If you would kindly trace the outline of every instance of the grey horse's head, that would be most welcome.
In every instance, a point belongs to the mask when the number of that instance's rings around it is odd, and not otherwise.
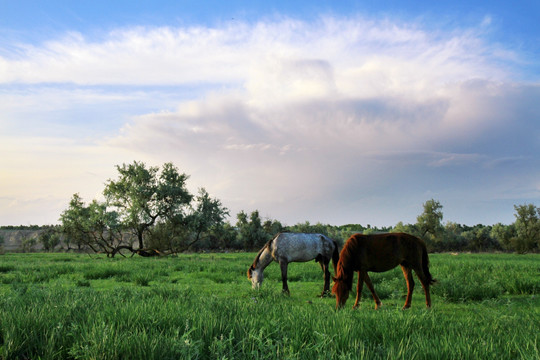
[[[264,277],[264,275],[262,269],[258,269],[256,268],[252,265],[248,270],[247,275],[248,279],[250,279],[252,284],[252,288],[255,289],[259,289],[263,281]]]

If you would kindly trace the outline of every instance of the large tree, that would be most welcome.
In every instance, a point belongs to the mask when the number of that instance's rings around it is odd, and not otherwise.
[[[145,235],[158,220],[165,222],[173,219],[177,222],[184,217],[186,211],[193,197],[186,188],[185,183],[188,178],[187,174],[180,174],[177,168],[171,163],[165,163],[159,173],[159,167],[147,167],[144,163],[136,162],[132,164],[117,166],[119,177],[115,180],[108,180],[104,193],[108,203],[117,209],[120,220],[124,227],[131,230],[137,238],[139,249],[143,249]]]
[[[425,239],[428,245],[435,245],[440,242],[444,231],[444,228],[442,224],[443,215],[442,210],[443,206],[437,201],[433,199],[430,199],[423,204],[424,212],[417,217],[417,226],[420,231],[421,237]]]
[[[523,252],[532,251],[540,248],[540,208],[536,207],[532,204],[528,204],[524,205],[515,205],[516,215],[515,213],[516,220],[515,224],[516,236],[514,240],[515,248],[518,252]]]

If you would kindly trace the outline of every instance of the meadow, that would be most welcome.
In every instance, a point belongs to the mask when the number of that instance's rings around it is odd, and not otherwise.
[[[273,263],[265,271],[265,280],[260,291],[253,290],[245,274],[256,253],[183,254],[177,257],[151,258],[108,258],[96,255],[41,254],[8,254],[0,256],[0,359],[540,359],[540,255],[492,254],[430,254],[431,271],[438,282],[432,289],[433,309],[426,309],[421,287],[417,281],[411,309],[402,312],[406,286],[400,269],[372,276],[375,288],[383,302],[383,309],[375,310],[370,294],[364,293],[360,309],[353,310],[354,294],[341,311],[335,311],[335,298],[319,298],[323,283],[320,267],[314,262],[289,265],[290,296],[281,295],[279,266]]]

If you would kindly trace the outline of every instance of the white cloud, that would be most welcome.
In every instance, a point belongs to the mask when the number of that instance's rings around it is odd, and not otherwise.
[[[113,165],[138,159],[156,165],[171,161],[192,176],[193,186],[204,186],[233,210],[258,208],[265,214],[290,222],[308,220],[316,221],[376,223],[389,201],[385,194],[402,199],[397,202],[410,212],[410,199],[422,203],[426,194],[455,194],[455,188],[478,189],[480,179],[493,175],[505,158],[538,158],[530,153],[538,148],[538,139],[523,155],[500,143],[509,132],[531,144],[532,133],[523,130],[540,111],[531,94],[539,94],[539,86],[512,84],[507,71],[501,67],[496,54],[508,53],[485,42],[480,35],[490,22],[486,20],[476,29],[456,31],[450,34],[426,32],[417,24],[396,24],[389,20],[377,21],[360,17],[342,18],[326,17],[312,23],[286,19],[275,22],[227,25],[214,28],[135,28],[116,31],[97,41],[76,33],[38,46],[22,46],[18,54],[0,58],[0,83],[10,92],[10,86],[24,87],[44,83],[70,83],[76,91],[36,91],[31,95],[10,93],[0,108],[25,112],[16,102],[45,107],[66,116],[83,103],[89,107],[120,103],[127,104],[119,110],[112,107],[110,117],[124,116],[129,107],[131,118],[121,129],[86,143],[84,148],[68,145],[69,157],[56,144],[45,145],[45,153],[28,140],[3,145],[14,153],[13,161],[3,163],[15,172],[11,187],[27,172],[19,172],[16,163],[26,152],[36,157],[23,163],[32,166],[42,163],[59,170],[77,164],[75,173],[82,179],[84,170],[102,175],[114,172]],[[160,93],[159,86],[199,87],[202,82],[211,89],[202,96],[200,88],[191,96],[184,93],[175,101],[169,90]],[[70,183],[77,185],[76,175],[63,181],[56,177],[47,180],[50,192],[60,195]],[[467,172],[468,183],[451,172]],[[410,218],[389,218],[391,223]],[[0,125],[9,121],[0,116]],[[97,123],[89,120],[88,129]],[[134,103],[152,103],[145,107]],[[506,182],[504,173],[498,181]],[[107,86],[120,88],[112,91]]]
[[[385,78],[390,88],[403,86],[410,82],[415,86],[423,81],[439,83],[472,76],[501,76],[500,72],[486,58],[495,50],[478,38],[474,31],[464,31],[448,36],[441,34],[432,35],[413,25],[369,20],[361,17],[341,18],[326,17],[312,23],[301,22],[289,19],[268,23],[261,22],[251,25],[242,23],[213,28],[194,27],[186,28],[159,27],[155,28],[136,28],[114,31],[102,39],[92,40],[78,33],[71,33],[63,38],[47,42],[39,46],[20,45],[19,50],[1,58],[0,83],[24,83],[63,82],[81,84],[178,84],[203,82],[232,83],[251,81],[263,64],[270,77],[281,70],[290,73],[296,81],[303,79],[311,83],[321,80],[328,81],[329,65],[335,68],[337,82],[346,82],[350,74],[363,74]]]

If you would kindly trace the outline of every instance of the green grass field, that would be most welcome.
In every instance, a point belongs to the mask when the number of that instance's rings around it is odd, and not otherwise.
[[[322,289],[322,273],[317,263],[292,263],[289,268],[290,298],[281,294],[279,266],[275,263],[266,268],[262,290],[253,291],[245,272],[256,254],[193,254],[164,258],[107,258],[95,256],[66,254],[7,254],[0,257],[0,359],[417,359],[540,359],[540,255],[486,254],[430,254],[431,273],[440,281],[432,289],[433,309],[425,309],[423,292],[417,281],[411,310],[401,311],[407,288],[400,269],[381,274],[371,274],[374,285],[384,304],[381,310],[376,311],[371,297],[364,293],[361,309],[353,310],[354,294],[342,311],[335,311],[335,298],[317,298]]]

